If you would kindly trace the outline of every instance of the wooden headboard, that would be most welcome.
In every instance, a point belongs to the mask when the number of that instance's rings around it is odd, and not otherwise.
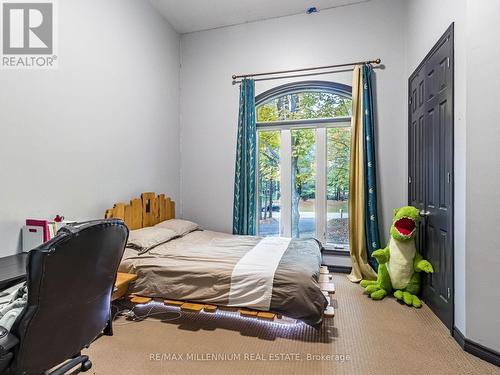
[[[141,194],[141,198],[132,199],[129,204],[119,203],[114,204],[113,208],[105,211],[105,218],[118,218],[123,220],[130,230],[139,229],[152,226],[162,221],[175,218],[175,202],[163,194],[156,195],[154,192],[146,192]]]

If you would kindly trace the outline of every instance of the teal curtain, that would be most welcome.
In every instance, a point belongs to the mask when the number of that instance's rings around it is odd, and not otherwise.
[[[238,128],[235,172],[234,189],[233,212],[233,234],[248,235],[255,235],[256,231],[256,144],[257,141],[255,110],[255,88],[254,81],[249,79],[244,79],[240,86],[240,94]]]
[[[364,143],[365,187],[365,213],[365,225],[366,239],[368,254],[368,260],[371,266],[376,270],[378,269],[378,262],[370,255],[376,250],[380,248],[380,240],[378,219],[377,198],[376,162],[375,145],[375,126],[373,96],[373,69],[371,65],[364,65],[362,68],[363,90],[363,102],[364,116],[363,121]]]

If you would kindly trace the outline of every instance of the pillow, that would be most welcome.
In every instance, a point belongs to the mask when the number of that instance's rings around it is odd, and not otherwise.
[[[179,236],[183,236],[187,234],[196,230],[200,229],[199,225],[193,222],[185,220],[177,219],[171,219],[159,223],[154,226],[160,228],[169,229],[175,232]]]
[[[129,232],[129,236],[127,244],[127,247],[139,250],[139,254],[144,253],[153,248],[157,246],[167,242],[172,239],[179,236],[174,231],[169,229],[158,227],[147,227],[141,229],[133,230]]]

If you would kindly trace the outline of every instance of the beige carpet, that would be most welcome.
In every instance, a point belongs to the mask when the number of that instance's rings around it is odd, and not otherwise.
[[[401,305],[390,297],[376,303],[363,294],[360,286],[349,282],[344,275],[334,275],[337,291],[336,297],[336,318],[318,331],[302,324],[286,326],[249,319],[242,319],[232,313],[222,312],[215,315],[205,313],[195,314],[183,313],[181,318],[174,308],[164,308],[160,305],[142,307],[139,312],[164,312],[154,317],[140,322],[131,322],[119,317],[115,322],[113,337],[104,337],[95,342],[87,352],[95,366],[87,373],[102,374],[196,374],[239,375],[282,374],[286,375],[313,374],[451,374],[500,374],[500,369],[464,352],[450,336],[447,330],[426,306],[418,310]]]

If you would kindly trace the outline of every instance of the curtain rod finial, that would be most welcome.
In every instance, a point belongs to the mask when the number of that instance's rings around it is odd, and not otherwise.
[[[236,75],[233,74],[232,77],[233,80],[237,78]]]
[[[376,64],[380,64],[381,63],[381,59],[379,58],[378,57],[375,61]]]

